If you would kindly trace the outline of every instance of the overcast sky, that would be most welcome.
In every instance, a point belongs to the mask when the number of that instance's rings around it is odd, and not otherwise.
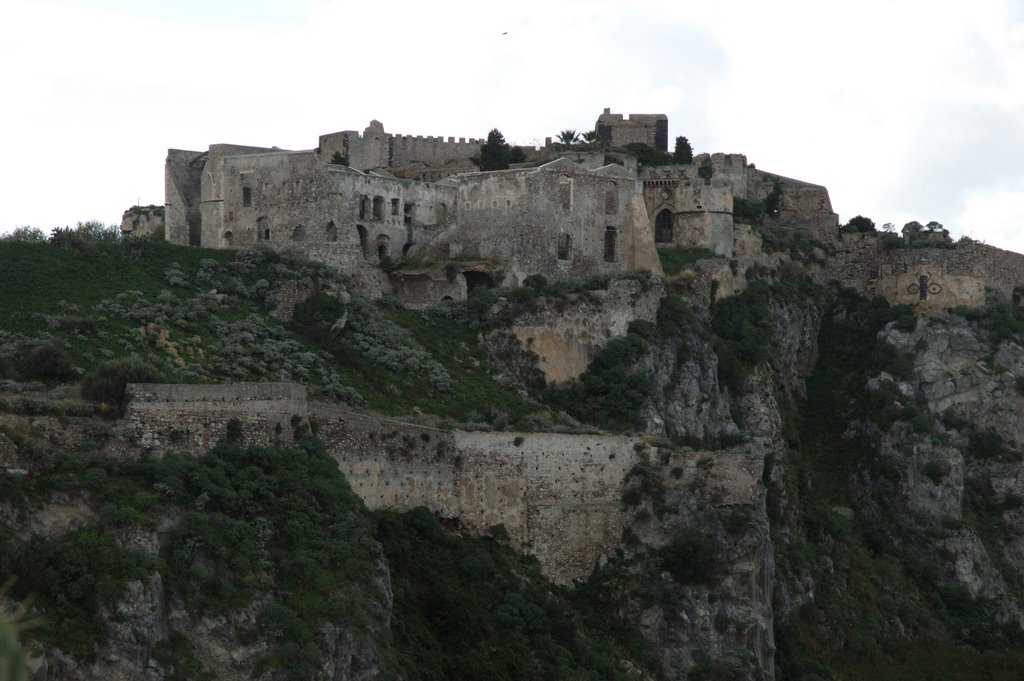
[[[1024,4],[1021,0],[909,1],[688,0],[456,2],[347,2],[340,0],[1,0],[0,5],[0,151],[0,231],[28,224],[45,230],[89,219],[118,224],[123,210],[136,203],[163,204],[163,164],[167,148],[204,149],[217,141],[305,150],[316,146],[320,133],[363,128],[372,119],[381,120],[387,132],[481,138],[495,126],[513,143],[539,142],[563,129],[591,130],[600,111],[668,114],[670,138],[685,134],[698,152],[741,152],[758,168],[826,186],[842,223],[860,213],[881,223],[938,220],[953,232],[1024,253]]]

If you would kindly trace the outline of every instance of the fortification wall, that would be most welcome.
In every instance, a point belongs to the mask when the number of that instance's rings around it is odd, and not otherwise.
[[[410,509],[422,505],[441,516],[457,520],[468,529],[481,532],[503,523],[515,546],[536,556],[546,574],[559,583],[588,575],[600,557],[617,547],[625,521],[620,500],[620,487],[627,472],[643,457],[645,445],[631,437],[583,434],[445,431],[309,402],[305,386],[289,384],[166,385],[162,384],[133,384],[128,387],[129,405],[125,425],[144,446],[159,452],[174,449],[203,452],[228,435],[228,422],[237,421],[241,444],[289,443],[297,430],[308,422],[333,455],[352,486],[370,508]]]
[[[497,524],[504,525],[515,546],[536,555],[548,577],[563,583],[589,575],[599,557],[617,547],[625,520],[621,509],[620,487],[626,474],[640,458],[636,440],[622,436],[539,433],[445,431],[320,407],[313,416],[319,436],[326,441],[353,488],[371,508],[409,509],[422,505],[441,516],[456,519],[467,528],[480,533]]]
[[[347,159],[350,166],[363,171],[378,168],[397,168],[419,163],[429,166],[441,166],[455,161],[466,160],[478,154],[485,140],[475,138],[407,135],[386,133],[380,121],[371,121],[362,134],[356,131],[344,131],[320,135],[318,149],[323,160],[329,162],[337,154]]]
[[[885,247],[876,233],[838,234],[827,271],[830,278],[867,296],[882,295],[892,304],[911,304],[921,310],[951,307],[962,305],[973,307],[1000,300],[1010,302],[1016,289],[1024,280],[1024,255],[977,243],[958,243],[952,248]]]
[[[510,328],[511,333],[530,351],[537,356],[537,367],[544,372],[547,383],[562,383],[580,376],[598,353],[611,338],[625,335],[631,321],[638,320],[654,322],[665,290],[660,282],[646,284],[633,280],[612,280],[606,290],[591,292],[574,300],[567,306],[561,301],[550,301],[543,309],[519,317]]]
[[[205,162],[205,152],[169,149],[165,164],[165,237],[167,241],[180,245],[199,244],[200,234],[200,215],[201,181],[202,169]]]
[[[492,258],[510,263],[510,276],[517,284],[530,274],[540,274],[552,280],[578,279],[643,267],[660,273],[660,266],[647,225],[646,212],[638,198],[635,178],[622,169],[587,171],[567,160],[561,159],[537,168],[465,175],[458,178],[458,227],[444,237],[449,251],[445,255],[483,259]]]
[[[165,228],[165,208],[161,206],[133,206],[124,212],[122,216],[121,227],[122,234],[138,237],[148,237],[156,233],[163,233]]]
[[[598,118],[595,124],[595,129],[601,139],[611,146],[624,146],[631,143],[642,143],[662,151],[668,151],[668,120],[665,114],[630,114],[626,116],[611,112],[607,107]]]
[[[241,444],[264,444],[281,441],[291,441],[295,427],[306,420],[309,410],[306,386],[289,383],[236,383],[211,385],[191,384],[129,384],[126,389],[128,405],[125,421],[127,429],[137,436],[141,446],[158,450],[174,449],[205,451],[227,436],[228,422],[237,419]]]

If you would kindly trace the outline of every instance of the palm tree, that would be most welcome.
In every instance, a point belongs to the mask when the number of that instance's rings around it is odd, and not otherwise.
[[[581,139],[577,131],[570,129],[561,131],[558,135],[558,139],[559,143],[569,147],[574,145],[580,143]]]
[[[591,144],[599,141],[600,138],[598,132],[594,130],[583,132],[582,137],[583,142],[587,144]]]

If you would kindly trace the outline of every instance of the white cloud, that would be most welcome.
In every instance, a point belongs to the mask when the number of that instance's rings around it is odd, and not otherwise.
[[[0,8],[0,89],[6,101],[0,142],[9,159],[0,172],[0,230],[27,223],[47,228],[88,218],[116,222],[122,210],[136,201],[162,203],[162,164],[167,147],[202,149],[216,141],[310,149],[323,132],[362,128],[374,117],[392,132],[481,138],[496,126],[513,142],[540,141],[564,128],[589,129],[601,110],[668,113],[671,135],[686,135],[698,151],[744,152],[757,167],[828,186],[841,220],[863,213],[880,222],[934,219],[996,245],[1010,245],[1018,225],[1024,139],[1024,14],[1012,0],[983,0],[966,4],[877,0],[843,4],[795,0],[682,3],[660,0],[547,3],[533,0],[497,5],[465,1],[350,3],[334,0],[283,3],[230,0],[207,2],[8,0]]]

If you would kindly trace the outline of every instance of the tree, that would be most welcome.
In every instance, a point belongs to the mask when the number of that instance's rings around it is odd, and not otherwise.
[[[559,143],[560,143],[568,147],[577,144],[581,141],[581,137],[577,131],[570,129],[559,132],[558,137]]]
[[[677,164],[690,164],[693,160],[693,149],[686,136],[678,136],[675,141],[675,147],[673,157],[673,162]]]
[[[840,232],[847,233],[876,232],[876,228],[875,223],[869,218],[861,215],[857,215],[840,228]]]
[[[507,169],[510,163],[525,161],[525,155],[521,149],[511,147],[506,141],[502,133],[496,128],[489,132],[485,144],[481,146],[481,151],[478,163],[480,169],[486,171]]]
[[[331,164],[347,166],[349,165],[349,160],[347,154],[343,156],[340,152],[336,151],[333,155],[330,162]]]
[[[591,144],[596,143],[600,141],[600,136],[596,130],[590,130],[582,133],[582,138],[583,142],[587,144]]]

